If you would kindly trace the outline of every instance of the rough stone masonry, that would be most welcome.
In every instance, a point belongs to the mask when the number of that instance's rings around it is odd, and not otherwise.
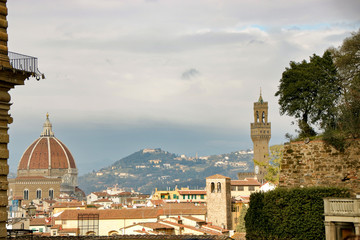
[[[304,142],[294,142],[285,144],[284,149],[284,155],[281,164],[279,187],[299,187],[322,186],[331,186],[344,187],[349,189],[353,198],[356,194],[360,194],[360,140],[348,140],[349,146],[343,153],[340,152],[333,147],[320,140],[314,140],[316,141]]]

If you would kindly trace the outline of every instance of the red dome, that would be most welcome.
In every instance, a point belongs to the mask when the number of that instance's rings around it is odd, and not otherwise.
[[[72,155],[68,149],[61,141],[56,138],[52,136],[45,136],[39,138],[32,143],[27,149],[24,153],[19,163],[18,170],[43,169],[63,169],[76,168],[74,159]]]
[[[32,176],[37,175],[54,176],[58,176],[62,177],[67,173],[77,173],[76,165],[74,159],[72,155],[66,146],[59,140],[54,136],[52,129],[52,125],[49,120],[49,115],[47,114],[46,120],[43,126],[43,130],[39,138],[32,143],[26,150],[20,160],[18,167],[18,176]]]

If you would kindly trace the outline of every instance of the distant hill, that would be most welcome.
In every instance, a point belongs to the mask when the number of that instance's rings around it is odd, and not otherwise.
[[[114,186],[116,184],[120,187],[126,190],[133,190],[145,193],[152,193],[155,188],[163,189],[178,187],[189,187],[192,189],[201,189],[205,187],[205,178],[214,174],[221,174],[237,180],[237,173],[247,171],[253,168],[252,152],[248,151],[241,151],[225,154],[194,158],[190,158],[182,155],[181,156],[159,149],[143,149],[117,161],[110,166],[79,177],[79,186],[88,194],[91,192],[103,190],[110,186]]]

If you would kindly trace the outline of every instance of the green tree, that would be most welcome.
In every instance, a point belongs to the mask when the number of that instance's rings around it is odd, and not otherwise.
[[[243,203],[241,210],[240,215],[238,219],[238,223],[235,228],[236,232],[246,232],[245,221],[245,217],[248,207],[244,204]]]
[[[281,162],[283,158],[283,149],[284,149],[283,145],[274,145],[270,147],[270,150],[269,159],[268,163],[259,162],[255,160],[254,159],[255,164],[260,166],[265,167],[266,171],[265,180],[275,184],[277,185],[279,181],[280,167]]]
[[[339,78],[341,82],[343,93],[342,100],[339,109],[338,123],[335,127],[339,130],[342,131],[345,137],[360,138],[360,30],[357,32],[352,34],[352,36],[345,39],[340,47],[336,49],[329,49],[332,53],[335,64],[337,68]]]
[[[299,133],[299,137],[306,137],[315,136],[316,133],[311,124],[318,124],[321,126],[330,125],[334,125],[336,110],[335,106],[338,101],[341,94],[341,87],[338,80],[336,68],[333,62],[330,51],[325,51],[322,57],[315,55],[311,56],[309,63],[305,60],[299,63],[292,61],[283,73],[278,90],[274,95],[279,97],[280,111],[281,115],[286,114],[294,117],[298,119]]]

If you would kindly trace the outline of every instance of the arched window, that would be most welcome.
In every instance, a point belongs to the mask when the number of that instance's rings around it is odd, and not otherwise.
[[[219,181],[217,184],[217,192],[220,193],[221,193],[221,184]]]
[[[54,191],[55,190],[51,189],[49,191],[49,198],[52,199],[54,198]]]
[[[215,191],[215,185],[213,181],[211,184],[211,193],[214,193]]]
[[[39,188],[36,192],[36,197],[37,199],[41,199],[42,195],[42,190],[40,189]]]
[[[259,122],[259,114],[257,110],[256,113],[256,122]]]
[[[24,200],[29,200],[29,190],[27,189],[25,189],[23,193],[23,196]]]
[[[265,112],[262,112],[262,123],[265,123]]]

